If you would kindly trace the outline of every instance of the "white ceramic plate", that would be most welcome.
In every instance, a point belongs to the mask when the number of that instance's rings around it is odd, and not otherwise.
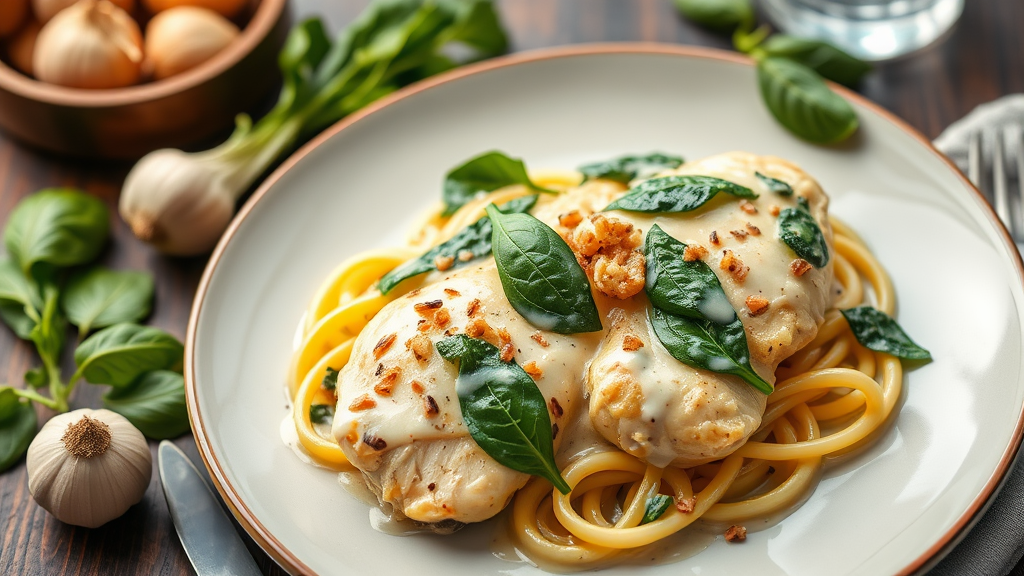
[[[369,528],[367,506],[348,495],[331,472],[305,465],[281,442],[279,430],[288,405],[282,389],[296,326],[316,287],[337,263],[360,250],[399,243],[413,217],[439,197],[443,173],[467,158],[488,149],[501,149],[535,167],[567,167],[628,152],[668,151],[693,159],[735,149],[786,157],[804,166],[833,198],[833,211],[862,234],[892,275],[899,298],[899,322],[934,355],[935,361],[909,372],[898,418],[867,453],[828,469],[810,500],[779,524],[752,534],[743,545],[727,545],[719,538],[701,553],[672,565],[607,569],[606,574],[883,574],[915,571],[935,560],[966,528],[998,486],[1019,443],[1024,389],[1022,370],[1022,272],[1020,258],[980,195],[916,132],[851,93],[863,126],[851,144],[841,148],[817,147],[795,139],[774,122],[760,102],[753,68],[743,59],[718,52],[655,44],[575,47],[524,54],[471,67],[406,90],[337,125],[293,157],[269,179],[244,208],[212,257],[195,302],[188,335],[186,376],[193,427],[203,455],[220,490],[250,534],[290,571],[326,574],[534,574],[537,569],[496,559],[488,550],[494,523],[470,526],[455,536],[390,537]]]

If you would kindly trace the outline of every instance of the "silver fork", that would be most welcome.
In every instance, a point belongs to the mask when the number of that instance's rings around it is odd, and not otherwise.
[[[1011,213],[1011,206],[1009,197],[1010,177],[1006,169],[1005,135],[1003,129],[989,133],[990,138],[985,138],[981,131],[973,133],[970,138],[968,152],[968,178],[981,190],[988,193],[997,214],[1015,241],[1024,241],[1024,217],[1014,218]],[[1018,137],[1015,156],[1018,178],[1018,213],[1024,210],[1024,142]],[[985,139],[993,141],[993,164],[990,190],[986,191],[983,180],[983,163],[982,146]]]

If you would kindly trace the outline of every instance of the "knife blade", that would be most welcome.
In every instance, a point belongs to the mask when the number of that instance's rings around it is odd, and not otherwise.
[[[215,496],[187,456],[171,442],[165,440],[160,443],[158,450],[158,464],[161,481],[172,520],[182,545],[198,576],[262,576],[261,572]]]

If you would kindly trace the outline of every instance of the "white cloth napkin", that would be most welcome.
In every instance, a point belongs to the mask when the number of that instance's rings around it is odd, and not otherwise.
[[[929,572],[929,576],[1000,576],[1009,574],[1024,554],[1024,465],[1018,457],[1001,491],[975,526],[949,554]],[[1014,94],[979,106],[967,116],[948,127],[935,141],[935,146],[945,153],[966,173],[968,143],[971,134],[986,128],[1003,127],[1008,151],[1020,144],[1021,129],[1024,125],[1024,94]],[[991,145],[983,145],[983,157],[986,174],[991,170]],[[1016,172],[1015,163],[1009,162],[1007,168],[1012,173]]]

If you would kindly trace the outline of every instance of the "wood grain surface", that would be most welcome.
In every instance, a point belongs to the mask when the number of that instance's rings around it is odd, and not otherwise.
[[[1024,3],[1019,0],[969,0],[961,21],[945,41],[909,58],[881,65],[865,79],[860,91],[932,138],[977,105],[1009,93],[1024,91]],[[0,476],[0,575],[89,575],[188,574],[193,571],[177,539],[156,474],[143,501],[118,520],[92,530],[63,525],[37,506],[28,493],[24,461]],[[680,19],[667,0],[497,0],[515,51],[573,43],[601,41],[654,41],[730,48],[728,41]],[[30,193],[52,185],[82,188],[106,201],[114,214],[120,186],[130,165],[86,162],[55,157],[24,147],[0,133],[0,220],[5,221],[16,202]],[[113,219],[113,238],[102,259],[109,267],[150,270],[156,277],[156,302],[149,322],[183,339],[191,302],[206,260],[165,258],[132,237],[122,221]],[[32,349],[6,329],[0,329],[0,380],[20,387],[24,371],[39,363]],[[296,16],[323,15],[334,31],[347,23],[367,4],[364,0],[292,0]],[[77,388],[72,407],[99,407],[102,388],[85,384]],[[285,573],[246,538],[265,575]],[[184,436],[175,441],[202,468],[192,437]],[[65,371],[72,369],[70,348],[65,355]],[[39,412],[43,420],[52,414]]]

